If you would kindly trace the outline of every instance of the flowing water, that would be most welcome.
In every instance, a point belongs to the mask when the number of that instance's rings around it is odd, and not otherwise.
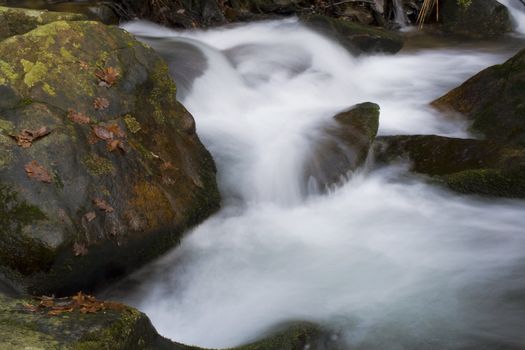
[[[514,23],[516,33],[521,36],[525,36],[525,1],[519,0],[498,0],[499,2],[507,7]]]
[[[390,56],[351,57],[341,46],[301,26],[296,20],[257,23],[207,31],[176,32],[140,21],[124,26],[158,50],[168,60],[178,86],[178,96],[195,117],[199,135],[217,162],[219,183],[223,198],[223,209],[189,233],[177,249],[116,286],[108,293],[136,306],[147,313],[161,334],[180,342],[215,348],[235,346],[251,341],[279,323],[296,320],[308,320],[331,327],[353,349],[505,349],[525,347],[525,201],[464,197],[431,185],[407,172],[407,165],[400,164],[378,169],[369,168],[351,175],[345,185],[326,194],[303,190],[303,163],[311,156],[313,143],[322,124],[339,111],[359,102],[372,101],[381,105],[380,134],[434,134],[467,137],[466,124],[443,117],[428,107],[428,103],[485,67],[504,61],[520,48],[516,44],[479,47],[457,46],[453,48],[413,49]]]

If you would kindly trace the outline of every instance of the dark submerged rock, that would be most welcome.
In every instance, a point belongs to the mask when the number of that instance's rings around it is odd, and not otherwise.
[[[15,36],[0,42],[0,92],[0,122],[0,276],[5,282],[19,290],[37,294],[69,294],[82,289],[90,289],[106,279],[123,274],[158,256],[178,243],[184,230],[199,222],[219,207],[219,194],[216,186],[214,161],[196,136],[193,118],[175,98],[176,87],[169,76],[166,64],[155,52],[119,28],[106,26],[98,22],[58,21],[37,28],[23,35]],[[30,148],[19,147],[13,137],[25,129],[35,130],[43,126],[51,130],[50,134],[33,142]],[[33,161],[37,161],[45,170],[50,178],[50,184],[28,177],[24,168]],[[111,67],[119,73],[112,87],[105,86],[95,73]],[[84,113],[90,118],[90,124],[80,124],[70,118],[72,111]],[[106,109],[95,109],[96,98],[105,98],[109,104]],[[112,137],[107,142],[93,135],[96,130]]]
[[[482,134],[488,139],[496,140],[502,143],[525,146],[525,50],[523,50],[504,63],[487,68],[432,103],[436,107],[443,110],[450,110],[460,113],[472,121],[472,131]]]
[[[445,137],[433,135],[401,135],[399,136],[385,136],[377,137],[374,148],[375,161],[382,163],[406,159],[412,163],[412,170],[419,173],[430,175],[440,175],[453,173],[470,169],[478,169],[497,166],[503,153],[501,147],[497,142],[468,139],[461,139]]]
[[[396,33],[379,27],[367,26],[357,23],[341,19],[337,19],[319,15],[311,15],[301,17],[301,21],[308,26],[324,34],[333,38],[350,51],[355,54],[383,52],[388,53],[396,53],[402,48],[403,44],[402,37]]]
[[[440,29],[446,33],[473,38],[493,38],[499,36],[512,30],[512,23],[507,8],[496,0],[474,0],[468,5],[464,6],[455,0],[445,0],[439,2],[440,6]]]
[[[371,146],[377,133],[379,122],[379,106],[373,103],[365,102],[354,106],[350,109],[337,114],[328,126],[324,127],[321,137],[316,143],[312,156],[305,165],[305,181],[309,187],[313,186],[322,191],[329,186],[339,184],[349,172],[353,171],[364,164]]]

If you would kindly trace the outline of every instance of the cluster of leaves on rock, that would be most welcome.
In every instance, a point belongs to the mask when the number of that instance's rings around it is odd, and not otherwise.
[[[23,306],[28,312],[44,312],[48,315],[53,316],[57,316],[66,313],[77,311],[84,314],[97,312],[107,310],[120,310],[124,308],[124,305],[120,303],[97,300],[94,296],[84,294],[80,292],[73,297],[59,298],[44,296],[35,299],[39,300],[39,304],[28,303]]]
[[[81,125],[91,126],[91,130],[89,141],[92,145],[104,140],[107,146],[107,150],[111,152],[116,150],[120,150],[125,153],[126,149],[125,142],[126,134],[117,123],[98,123],[85,113],[71,109],[68,110],[67,118],[72,122]],[[35,130],[23,129],[20,133],[10,135],[17,143],[21,148],[30,148],[34,142],[50,134],[53,131],[44,126]],[[25,165],[24,169],[28,177],[36,181],[49,184],[53,182],[52,174],[42,165],[36,160],[32,160]],[[108,67],[103,69],[98,70],[94,73],[99,82],[98,85],[103,87],[110,88],[117,83],[119,76],[118,71],[112,67]],[[93,202],[94,207],[105,213],[112,213],[115,209],[103,199],[94,197]],[[93,108],[98,111],[104,111],[110,107],[110,103],[108,99],[104,97],[96,97],[93,102]],[[75,256],[81,256],[86,255],[88,251],[84,243],[74,243],[73,250]],[[95,219],[97,215],[95,211],[90,211],[83,216],[88,223]],[[80,61],[80,67],[83,71],[89,69],[89,65],[85,62]],[[45,303],[51,303],[48,299]]]

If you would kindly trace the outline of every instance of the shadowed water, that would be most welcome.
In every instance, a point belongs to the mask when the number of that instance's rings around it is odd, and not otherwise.
[[[162,334],[180,342],[216,348],[247,343],[275,325],[287,320],[310,320],[331,326],[354,349],[464,349],[523,348],[525,344],[525,214],[524,201],[492,200],[455,195],[409,174],[403,165],[354,174],[344,186],[326,195],[304,192],[301,182],[304,162],[309,158],[319,123],[330,119],[337,112],[362,101],[373,101],[381,105],[380,134],[436,134],[465,137],[467,125],[458,120],[447,120],[428,107],[428,103],[483,68],[503,61],[519,48],[492,50],[466,48],[415,50],[393,56],[353,57],[336,44],[290,20],[199,32],[175,32],[142,22],[129,23],[125,28],[138,35],[164,55],[173,71],[189,60],[193,69],[181,74],[178,96],[196,119],[197,131],[219,165],[218,179],[224,199],[223,210],[193,230],[174,251],[113,288],[107,295],[122,299],[145,311]]]

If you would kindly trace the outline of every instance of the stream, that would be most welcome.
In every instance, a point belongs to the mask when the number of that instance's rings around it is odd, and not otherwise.
[[[252,341],[277,325],[293,321],[311,321],[331,328],[351,349],[517,349],[525,347],[525,201],[483,198],[459,195],[433,185],[407,171],[410,165],[401,163],[377,169],[371,156],[367,167],[349,176],[344,185],[323,194],[303,183],[303,165],[311,156],[320,125],[338,112],[360,102],[371,101],[381,106],[379,135],[430,134],[469,138],[467,123],[442,116],[427,104],[484,68],[504,61],[525,46],[519,34],[525,25],[524,15],[513,10],[518,32],[497,43],[409,45],[397,55],[352,56],[338,44],[302,26],[296,19],[262,22],[203,31],[178,32],[145,22],[132,22],[123,26],[160,52],[169,63],[178,87],[178,97],[195,118],[198,134],[216,161],[223,202],[222,210],[188,233],[179,247],[111,288],[106,294],[144,310],[162,335],[183,343],[213,348],[232,347]]]

